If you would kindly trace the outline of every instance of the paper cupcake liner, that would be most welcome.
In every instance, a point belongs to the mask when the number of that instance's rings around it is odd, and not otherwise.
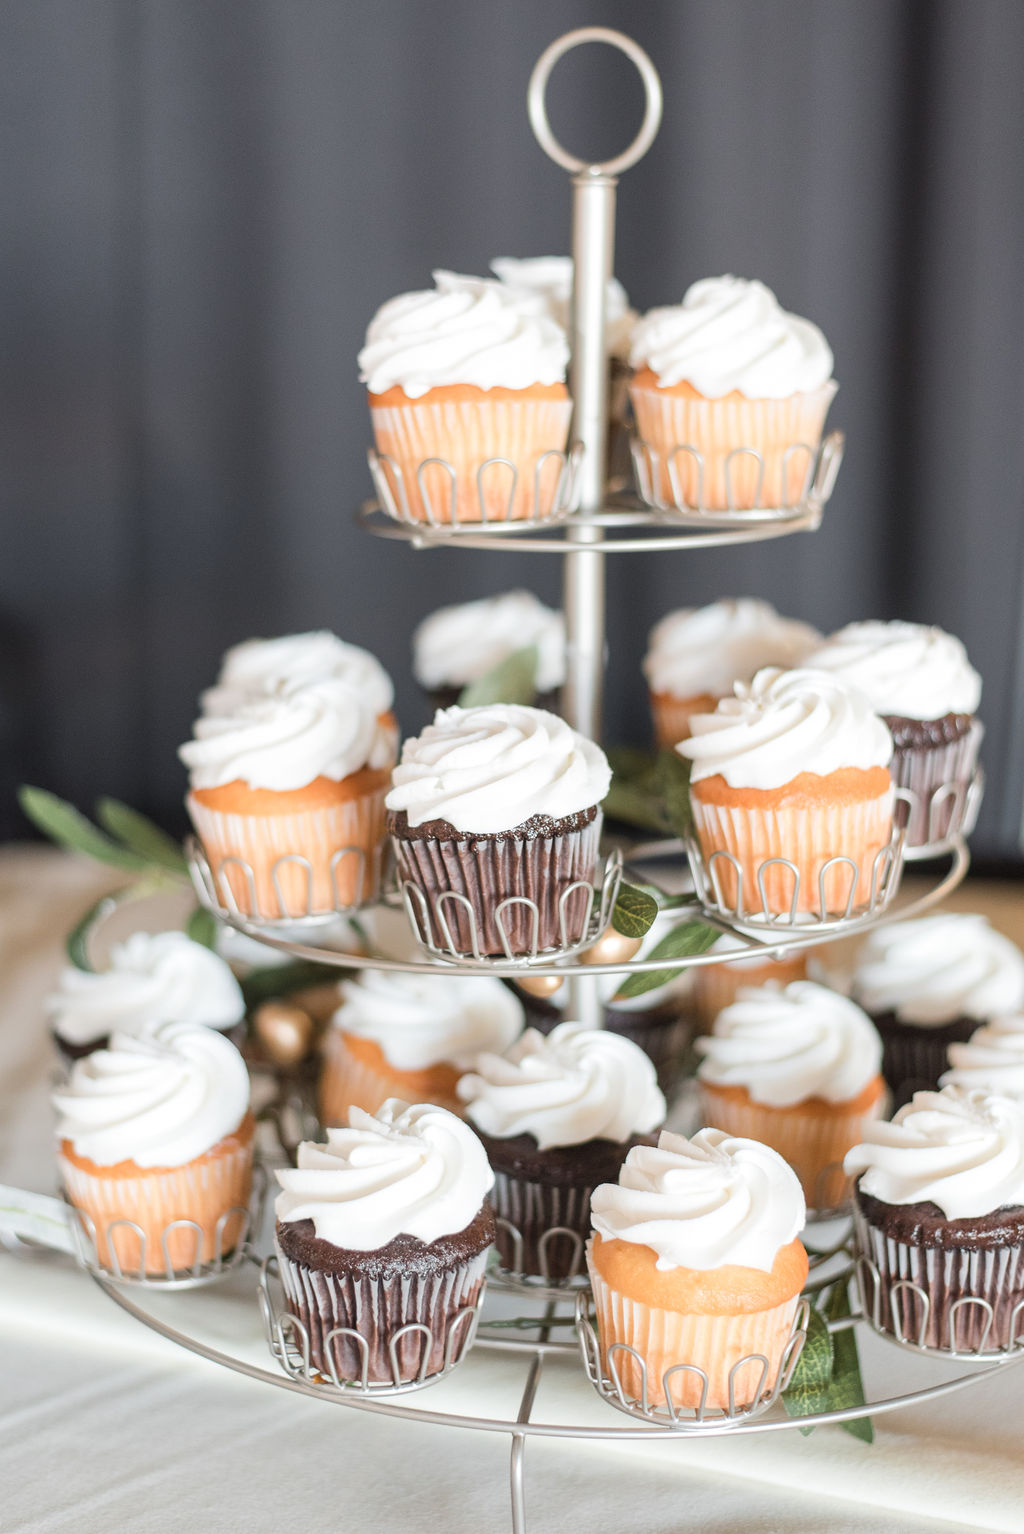
[[[57,1163],[66,1195],[85,1218],[81,1223],[87,1249],[94,1247],[99,1266],[127,1274],[168,1275],[168,1263],[175,1273],[227,1257],[245,1233],[246,1216],[250,1196],[255,1126],[249,1117],[238,1130],[196,1160],[179,1167],[127,1170],[131,1162],[107,1169],[81,1161],[61,1150]],[[142,1230],[145,1240],[126,1226],[110,1229],[117,1221],[131,1221]],[[201,1227],[201,1238],[191,1226],[167,1228],[184,1219]]]
[[[1024,1341],[1024,1312],[1012,1313],[1024,1297],[1024,1248],[1017,1246],[984,1247],[977,1250],[947,1250],[937,1247],[913,1246],[896,1240],[868,1222],[858,1206],[854,1206],[857,1250],[877,1270],[877,1277],[862,1264],[858,1269],[865,1314],[878,1329],[916,1344],[945,1351],[991,1351],[1009,1346],[1017,1338]],[[984,1300],[992,1309],[991,1321],[983,1305],[956,1303],[968,1299]],[[920,1292],[897,1285],[914,1284]]]
[[[682,397],[667,389],[630,387],[639,437],[645,445],[656,495],[661,502],[708,510],[795,506],[806,496],[813,473],[827,412],[837,386],[830,382],[818,389],[779,400],[734,398],[712,399]],[[748,453],[730,459],[730,454],[741,448],[757,450],[764,465]],[[703,473],[693,453],[674,450],[689,445],[703,456]],[[676,485],[674,489],[670,463],[675,465]]]
[[[848,1200],[852,1186],[842,1167],[846,1153],[864,1140],[865,1126],[882,1116],[886,1095],[880,1081],[877,1097],[869,1108],[852,1109],[848,1102],[830,1103],[828,1114],[805,1112],[799,1103],[780,1111],[752,1101],[737,1101],[729,1094],[717,1092],[712,1084],[699,1082],[702,1124],[722,1130],[732,1136],[752,1139],[773,1148],[790,1166],[800,1180],[808,1208],[818,1211],[837,1209]]]
[[[896,813],[907,815],[906,845],[911,848],[942,840],[959,829],[964,817],[967,792],[976,769],[984,728],[979,721],[974,721],[966,734],[957,740],[933,746],[897,747],[890,767],[896,787],[908,790],[913,796],[913,802]]]
[[[376,898],[380,884],[386,819],[385,800],[387,784],[373,792],[317,809],[277,815],[231,814],[209,808],[190,794],[185,803],[209,863],[221,903],[228,904],[223,885],[227,884],[241,914],[264,920],[295,919],[359,905]],[[283,860],[299,857],[309,860],[311,874],[303,865]]]
[[[909,1024],[889,1013],[874,1016],[873,1020],[882,1040],[883,1048],[882,1073],[892,1094],[894,1111],[910,1102],[915,1092],[924,1090],[937,1091],[939,1078],[948,1068],[947,1048],[950,1043],[966,1043],[981,1024],[978,1019],[958,1018],[944,1024],[933,1026]]]
[[[707,1376],[706,1408],[730,1409],[730,1373],[733,1369],[733,1404],[737,1410],[746,1408],[775,1389],[799,1302],[799,1294],[774,1308],[737,1315],[688,1315],[644,1305],[608,1286],[587,1255],[602,1367],[612,1381],[617,1377],[626,1396],[641,1400],[646,1376],[647,1403],[653,1406],[666,1405],[665,1372],[684,1364],[701,1369]],[[705,1381],[689,1370],[682,1370],[667,1381],[673,1406],[693,1410],[701,1406]],[[644,1364],[630,1354],[614,1348],[617,1343],[635,1350]]]
[[[709,1033],[719,1012],[734,1002],[739,990],[745,987],[759,987],[771,982],[784,987],[793,981],[807,978],[807,954],[798,954],[782,960],[766,959],[760,962],[724,963],[696,967],[693,972],[692,999],[697,1031],[701,1033]]]
[[[400,1278],[376,1279],[353,1274],[335,1274],[314,1269],[284,1256],[277,1245],[280,1277],[288,1310],[307,1333],[310,1367],[327,1380],[362,1381],[364,1370],[368,1383],[398,1384],[439,1373],[451,1357],[456,1363],[468,1344],[472,1328],[470,1312],[479,1299],[487,1262],[487,1249],[461,1264],[432,1273],[411,1272]],[[429,1336],[421,1330],[398,1336],[403,1327],[415,1324],[426,1328]],[[361,1341],[351,1336],[330,1336],[337,1328],[356,1333]],[[295,1337],[296,1344],[302,1347],[301,1335]]]
[[[342,1029],[330,1027],[324,1043],[321,1075],[318,1089],[320,1122],[325,1127],[348,1127],[349,1109],[354,1105],[373,1115],[388,1098],[407,1096],[406,1084],[401,1074],[390,1073],[360,1059],[348,1048]],[[461,1116],[465,1105],[450,1094],[440,1091],[433,1093],[418,1086],[415,1101],[433,1103]]]
[[[579,829],[549,836],[444,840],[434,837],[392,838],[400,882],[407,881],[423,894],[432,943],[445,951],[473,952],[475,936],[481,955],[505,954],[497,909],[510,896],[534,901],[538,916],[526,905],[507,906],[499,916],[512,956],[528,955],[534,950],[572,946],[586,936],[590,902],[585,888],[569,892],[574,884],[592,885],[595,876],[602,819],[600,814]],[[469,901],[473,915],[461,900],[438,900],[449,890]],[[439,919],[442,913],[448,928],[447,935]],[[413,910],[421,911],[413,895]],[[564,935],[561,912],[564,906]]]
[[[585,1274],[585,1245],[591,1229],[591,1198],[593,1186],[543,1184],[495,1170],[495,1185],[488,1198],[497,1218],[496,1246],[502,1267],[512,1273],[540,1277],[556,1283]],[[623,1159],[628,1147],[623,1145]]]
[[[777,864],[761,869],[769,859],[785,859],[794,864],[799,874],[795,912],[823,915],[844,915],[853,884],[852,914],[869,906],[885,871],[884,859],[875,860],[891,839],[893,799],[892,790],[871,799],[833,805],[765,809],[709,803],[691,794],[695,826],[711,891],[729,911],[737,911],[741,900],[743,914],[761,916],[766,908],[771,915],[786,916],[794,906],[794,878],[791,871]],[[710,859],[717,850],[737,858],[742,875],[742,890],[738,888],[737,871],[726,858]],[[828,860],[841,856],[855,861],[857,876],[848,864],[838,864],[820,877]]]
[[[557,493],[565,460],[553,454],[565,454],[572,408],[571,401],[531,398],[526,390],[523,400],[480,400],[412,401],[394,406],[371,406],[371,416],[381,468],[400,518],[437,524],[493,522],[551,517],[557,509]],[[481,466],[496,458],[507,459],[516,466],[515,475],[506,465]],[[441,459],[454,470],[454,475],[441,464],[429,464],[429,459]]]
[[[685,698],[675,697],[668,693],[651,693],[650,699],[656,742],[659,749],[671,749],[678,743],[689,738],[691,733],[690,720],[694,715],[713,711],[717,702],[708,693]]]

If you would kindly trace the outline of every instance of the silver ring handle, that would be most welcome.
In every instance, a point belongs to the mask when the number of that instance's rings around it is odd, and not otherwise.
[[[529,119],[538,142],[552,160],[570,173],[586,173],[596,176],[616,176],[638,162],[651,146],[660,126],[663,102],[660,76],[646,52],[631,38],[613,29],[594,26],[574,30],[555,40],[539,58],[531,75],[527,95]],[[645,93],[645,113],[639,132],[625,151],[615,158],[599,163],[592,163],[571,154],[563,148],[552,131],[545,106],[546,86],[553,67],[568,51],[587,42],[600,42],[619,49],[634,63],[641,76]]]

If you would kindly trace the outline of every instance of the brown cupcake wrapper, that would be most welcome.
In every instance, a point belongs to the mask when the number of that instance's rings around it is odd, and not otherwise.
[[[591,1229],[591,1204],[592,1186],[543,1184],[495,1170],[495,1185],[488,1197],[497,1220],[496,1246],[501,1267],[511,1274],[538,1277],[557,1284],[586,1274],[585,1247]]]
[[[917,1246],[895,1240],[866,1219],[859,1206],[855,1204],[855,1235],[859,1255],[858,1278],[864,1312],[875,1328],[903,1340],[942,1351],[986,1352],[1006,1348],[1024,1337],[1024,1246],[991,1246],[972,1251]],[[991,1308],[991,1317],[982,1304],[958,1302],[985,1301]]]
[[[285,1257],[275,1242],[287,1310],[306,1331],[306,1343],[296,1329],[292,1339],[303,1353],[308,1346],[308,1368],[330,1382],[363,1381],[372,1384],[405,1384],[435,1375],[463,1356],[473,1335],[473,1315],[481,1296],[487,1261],[487,1249],[463,1263],[431,1274],[411,1273],[400,1279],[385,1280],[323,1272]],[[402,1333],[409,1326],[426,1327],[429,1337],[421,1330]]]
[[[909,1103],[917,1091],[938,1091],[939,1078],[948,1068],[947,1048],[950,1043],[967,1042],[981,1023],[978,1019],[962,1018],[935,1027],[919,1026],[903,1022],[891,1014],[872,1017],[883,1043],[882,1073],[893,1097],[893,1111]]]
[[[325,1127],[348,1127],[350,1110],[354,1105],[373,1115],[388,1098],[406,1096],[404,1082],[358,1058],[348,1047],[342,1029],[330,1027],[324,1042],[318,1093],[320,1122]],[[416,1102],[432,1102],[460,1116],[464,1113],[464,1105],[457,1099],[441,1093],[433,1094],[419,1089],[416,1096]]]
[[[897,747],[890,765],[894,784],[912,795],[910,803],[898,800],[895,814],[898,825],[906,818],[906,846],[912,848],[941,841],[958,832],[963,824],[967,805],[967,794],[977,766],[985,727],[976,719],[966,734],[954,741],[931,745]]]
[[[422,894],[423,906],[414,893],[410,898],[414,912],[422,916],[429,933],[416,933],[441,950],[473,953],[475,941],[481,955],[503,955],[506,951],[498,921],[504,929],[512,956],[530,955],[534,950],[569,948],[585,938],[591,902],[585,888],[573,890],[574,885],[592,886],[596,869],[602,820],[600,812],[582,828],[549,836],[445,840],[434,837],[392,837],[400,884],[406,881]],[[504,900],[526,897],[537,904],[538,920],[528,906],[513,903],[498,912]],[[441,899],[448,891],[465,899]],[[439,919],[443,912],[447,933]]]

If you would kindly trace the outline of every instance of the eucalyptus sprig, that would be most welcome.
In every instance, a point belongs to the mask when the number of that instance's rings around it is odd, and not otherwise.
[[[102,830],[66,800],[44,789],[23,784],[18,793],[19,804],[26,817],[49,838],[64,848],[135,875],[146,875],[155,883],[167,882],[171,875],[183,880],[188,878],[187,864],[178,844],[144,815],[115,799],[102,798],[95,811]]]
[[[515,651],[475,681],[468,684],[461,692],[458,701],[461,707],[472,707],[498,703],[532,705],[536,696],[539,652],[535,644]]]
[[[782,1397],[786,1411],[792,1418],[866,1405],[854,1328],[840,1324],[850,1317],[849,1278],[842,1278],[825,1291],[820,1307],[811,1309],[806,1340],[792,1378]],[[875,1440],[871,1419],[867,1414],[838,1424],[853,1436],[869,1444]],[[799,1429],[804,1434],[813,1432],[813,1426]]]

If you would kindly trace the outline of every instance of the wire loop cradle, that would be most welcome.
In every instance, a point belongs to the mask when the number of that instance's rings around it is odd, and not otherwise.
[[[797,482],[797,494],[782,497],[779,505],[764,505],[766,463],[763,451],[751,446],[738,446],[727,453],[722,464],[725,506],[712,506],[707,491],[712,473],[703,453],[694,444],[678,444],[665,453],[636,435],[631,438],[630,448],[637,488],[643,501],[658,512],[723,520],[732,525],[786,520],[799,510],[808,511],[819,520],[825,504],[832,494],[843,456],[844,440],[842,432],[832,431],[821,444],[791,443],[781,455],[781,485]],[[753,470],[753,487],[744,495],[738,480],[749,480]],[[671,495],[665,496],[660,487],[666,482]]]

